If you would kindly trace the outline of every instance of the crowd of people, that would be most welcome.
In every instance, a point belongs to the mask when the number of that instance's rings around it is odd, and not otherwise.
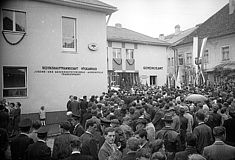
[[[230,160],[235,159],[235,87],[234,82],[213,85],[198,87],[182,87],[182,89],[162,87],[154,88],[143,86],[137,86],[129,91],[124,90],[114,91],[110,91],[99,96],[92,96],[88,99],[86,95],[81,98],[70,94],[67,104],[67,120],[60,123],[61,134],[54,138],[53,150],[46,145],[47,136],[49,127],[45,126],[41,122],[46,120],[44,116],[38,121],[33,122],[29,119],[22,119],[19,124],[20,133],[9,141],[3,141],[9,136],[9,121],[5,120],[10,115],[6,110],[5,102],[1,103],[0,121],[1,141],[1,157],[8,158],[5,153],[9,147],[12,160],[45,160],[49,159],[56,160],[129,160]],[[204,95],[207,100],[199,100],[186,101],[186,97],[191,93]]]

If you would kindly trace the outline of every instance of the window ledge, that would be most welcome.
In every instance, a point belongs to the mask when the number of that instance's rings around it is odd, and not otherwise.
[[[79,53],[75,51],[62,51],[62,53],[77,54]]]
[[[2,98],[13,99],[28,99],[30,97],[27,96],[25,97],[4,97]]]
[[[10,34],[21,35],[26,34],[26,32],[14,31],[3,30],[2,32],[6,34]]]

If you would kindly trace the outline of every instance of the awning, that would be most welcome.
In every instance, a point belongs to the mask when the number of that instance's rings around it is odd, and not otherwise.
[[[235,70],[235,61],[230,62],[232,61],[224,63],[218,65],[214,67],[214,71],[218,71],[231,70]]]

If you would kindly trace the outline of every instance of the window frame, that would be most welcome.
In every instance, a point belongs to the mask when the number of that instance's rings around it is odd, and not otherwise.
[[[62,39],[62,44],[61,46],[63,51],[66,52],[77,52],[77,32],[76,34],[77,30],[77,19],[72,17],[64,16],[62,16],[61,19],[61,32],[62,36],[61,41]],[[73,38],[65,37],[64,39],[63,32],[63,18],[70,19],[74,20],[74,39],[73,37],[74,43],[74,48],[64,48],[63,45],[63,40],[67,38],[67,39],[71,39]]]
[[[186,63],[187,65],[191,65],[192,63],[192,53],[188,52],[186,54]],[[190,55],[190,56],[189,57],[189,55]]]
[[[179,66],[183,66],[184,64],[184,55],[183,54],[179,54],[178,57],[178,64]],[[180,63],[180,59],[182,59],[182,64]]]
[[[208,62],[209,64],[209,51],[210,50],[206,49],[205,48],[204,53],[203,60],[204,58],[203,62],[207,64]],[[208,56],[205,56],[206,55]]]
[[[228,45],[223,45],[225,46],[221,46],[222,62],[223,61],[229,61],[230,59],[230,55],[229,57],[230,53],[230,46]],[[224,59],[223,48],[227,48],[228,46],[228,52],[227,59]]]
[[[3,8],[1,10],[1,16],[2,28],[1,28],[3,32],[19,33],[26,33],[27,29],[27,15],[26,11],[13,9]],[[11,30],[4,30],[3,14],[4,9],[6,11],[11,11],[13,15],[12,24],[13,22],[13,29]],[[26,31],[16,31],[16,12],[24,13],[25,14],[25,18],[24,29]]]
[[[126,49],[126,59],[134,59],[134,49]],[[133,52],[131,52],[132,54],[132,55],[128,52],[129,50]],[[129,58],[128,56],[127,58],[127,54],[130,54]]]
[[[2,94],[3,98],[27,98],[28,96],[28,66],[22,66],[16,65],[18,66],[10,65],[3,65],[2,68],[2,87],[3,85],[2,90]],[[25,87],[11,87],[5,88],[4,83],[4,69],[3,69],[4,67],[13,68],[22,68],[26,69],[25,82]],[[26,89],[26,95],[24,96],[4,96],[4,90],[5,90],[8,89]]]
[[[122,59],[122,49],[120,48],[112,48],[112,50],[113,58]],[[120,50],[120,57],[116,56],[118,55],[116,51],[115,53],[115,57],[114,54],[114,49],[115,51]]]

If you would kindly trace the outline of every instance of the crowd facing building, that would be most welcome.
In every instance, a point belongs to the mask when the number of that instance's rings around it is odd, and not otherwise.
[[[86,96],[78,101],[76,96],[72,95],[67,103],[67,110],[66,119],[60,122],[60,127],[59,134],[55,136],[53,146],[49,147],[46,143],[47,138],[50,127],[46,121],[46,126],[40,123],[39,119],[35,120],[28,118],[20,118],[20,121],[12,122],[18,126],[18,133],[12,134],[8,139],[12,119],[10,119],[10,115],[21,108],[11,108],[5,101],[1,101],[0,108],[0,118],[1,158],[14,160],[27,159],[75,159],[104,160],[108,159],[115,160],[134,160],[138,159],[151,160],[208,160],[212,159],[217,160],[230,160],[235,158],[234,120],[235,116],[234,83],[229,86],[223,84],[219,87],[213,87],[209,86],[201,88],[167,89],[167,87],[157,88],[148,87],[142,88],[135,88],[134,93],[124,90],[104,93],[98,97],[92,95],[88,100]],[[196,95],[192,97],[191,93],[204,95],[203,98]]]

